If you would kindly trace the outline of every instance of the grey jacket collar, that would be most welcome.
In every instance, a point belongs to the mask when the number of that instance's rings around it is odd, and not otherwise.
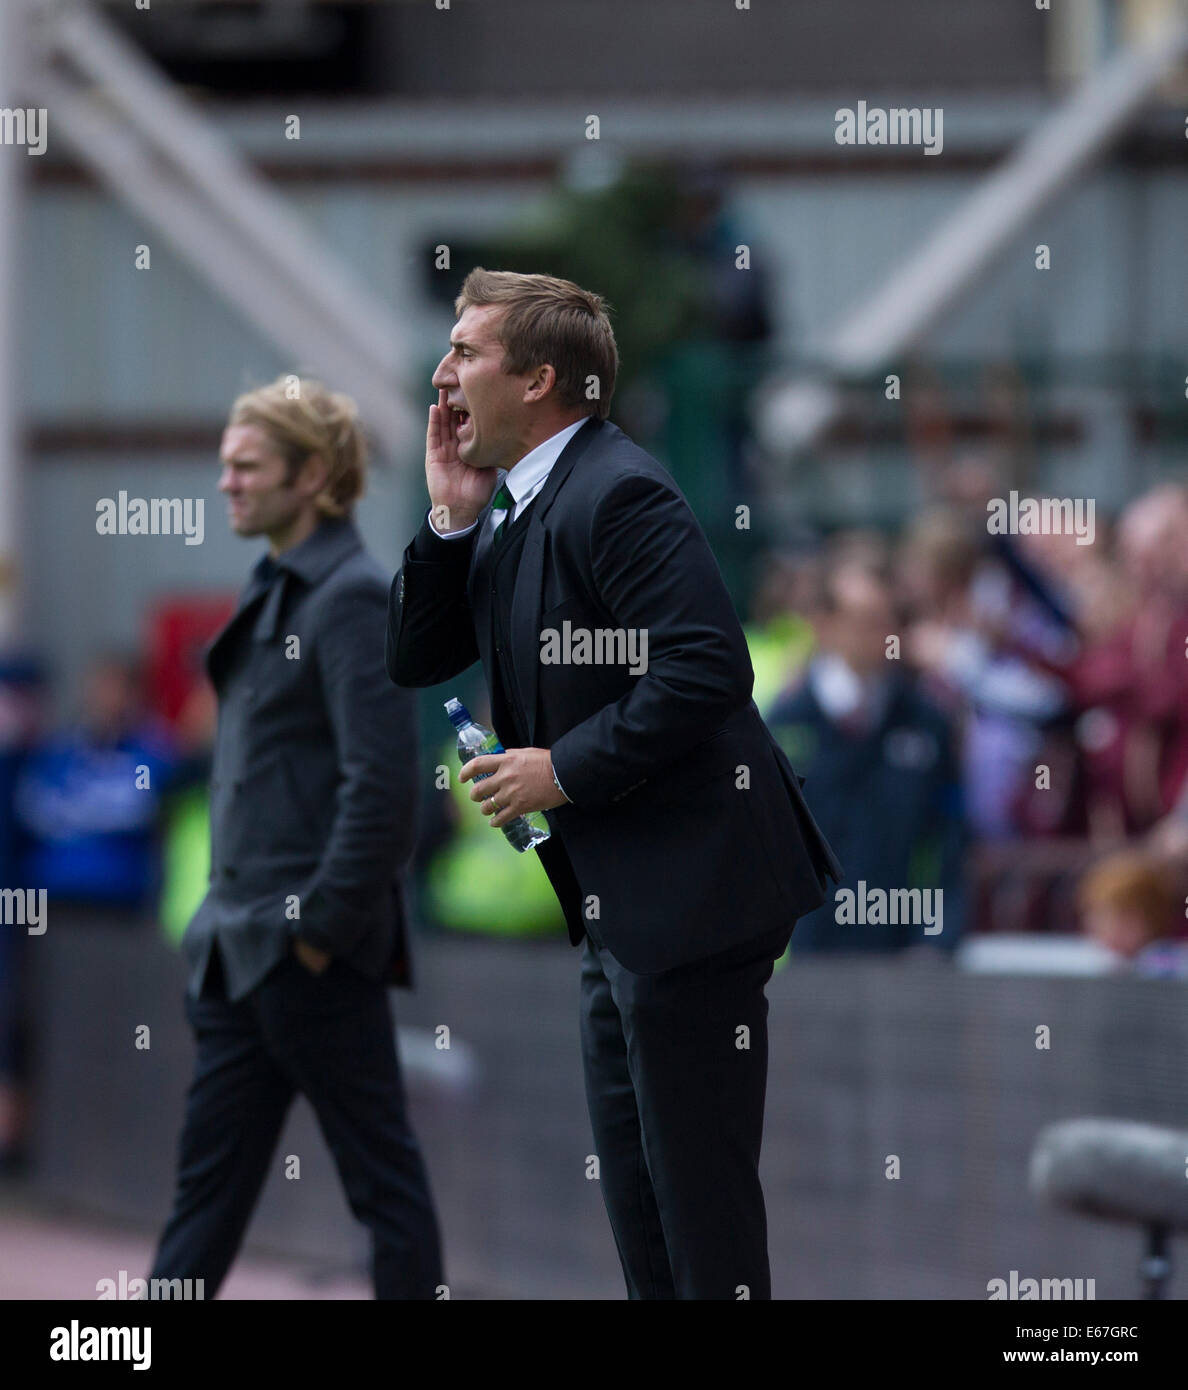
[[[207,650],[207,667],[217,687],[230,636],[250,616],[250,612],[263,600],[252,626],[252,638],[256,641],[271,641],[275,635],[285,597],[288,576],[295,576],[311,587],[322,581],[338,564],[362,548],[362,541],[354,524],[349,518],[327,519],[322,521],[306,540],[276,558],[275,567],[282,573],[277,583],[261,577],[258,564],[240,597],[235,613]]]
[[[352,553],[362,549],[362,540],[352,519],[344,518],[324,518],[312,534],[299,544],[275,558],[278,569],[287,570],[311,586],[316,585]]]

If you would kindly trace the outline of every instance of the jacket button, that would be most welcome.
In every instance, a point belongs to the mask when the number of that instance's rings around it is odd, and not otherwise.
[[[226,866],[222,871],[224,879],[235,879],[237,876],[237,869],[233,866]]]

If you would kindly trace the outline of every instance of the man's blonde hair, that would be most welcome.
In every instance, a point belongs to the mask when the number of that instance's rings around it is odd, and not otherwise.
[[[505,310],[499,326],[499,339],[504,349],[503,372],[519,376],[546,362],[555,369],[557,400],[566,407],[586,407],[586,412],[604,420],[608,415],[618,367],[617,345],[603,298],[567,280],[543,274],[526,274],[475,267],[468,275],[454,304],[459,317],[468,306],[499,306]],[[592,382],[597,392],[591,397]]]
[[[314,500],[318,511],[329,518],[349,515],[355,501],[363,494],[366,482],[367,448],[355,401],[344,394],[329,391],[320,381],[284,374],[272,383],[240,395],[233,404],[229,419],[231,425],[256,425],[265,431],[286,461],[288,479],[291,483],[306,460],[316,453],[328,468],[327,484]]]

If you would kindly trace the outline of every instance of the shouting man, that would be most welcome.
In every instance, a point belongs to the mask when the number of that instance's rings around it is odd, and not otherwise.
[[[497,827],[529,811],[544,811],[552,833],[537,851],[560,901],[575,945],[584,940],[581,1032],[587,1097],[605,1200],[630,1298],[769,1298],[765,1208],[758,1173],[767,1071],[766,984],[799,916],[816,907],[840,869],[802,801],[798,780],[751,701],[753,673],[740,624],[705,536],[667,471],[606,420],[618,365],[613,331],[601,299],[566,280],[479,269],[463,283],[449,349],[432,376],[439,401],[429,409],[426,476],[432,508],[406,553],[389,602],[388,672],[402,686],[436,686],[482,659],[496,731],[507,752],[469,761],[460,776],[488,775],[470,793]]]

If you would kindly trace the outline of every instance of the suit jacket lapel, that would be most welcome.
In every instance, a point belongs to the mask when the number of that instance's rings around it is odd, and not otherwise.
[[[491,600],[490,563],[493,535],[492,528],[487,524],[491,509],[489,505],[480,516],[478,533],[471,559],[469,591],[470,603],[476,637],[480,648],[480,656],[494,694],[495,631]]]
[[[592,418],[574,434],[551,469],[544,485],[531,505],[527,531],[516,572],[511,611],[510,632],[514,669],[527,721],[530,745],[535,747],[540,668],[540,624],[543,605],[543,575],[546,534],[544,518],[572,469],[603,431],[615,428]]]
[[[543,567],[546,531],[537,513],[530,517],[515,576],[510,625],[510,641],[514,657],[513,666],[528,728],[529,746],[535,746],[540,662],[540,623],[542,608]]]
[[[323,519],[309,537],[283,556],[278,573],[268,581],[253,575],[243,589],[235,612],[207,649],[206,662],[208,672],[215,685],[225,672],[226,658],[231,649],[230,637],[264,599],[251,635],[255,642],[271,641],[276,633],[288,586],[295,578],[309,586],[315,585],[348,555],[360,549],[362,544],[354,524],[348,519]]]
[[[543,520],[571,469],[601,433],[616,428],[592,418],[568,442],[531,505],[527,521],[528,527],[516,572],[511,611],[511,646],[509,679],[516,680],[521,695],[531,744],[535,740],[539,678],[539,639],[546,530]],[[494,616],[491,609],[491,574],[493,530],[488,524],[490,503],[480,517],[469,577],[469,597],[480,654],[490,685],[494,686],[495,655]]]
[[[205,663],[210,678],[217,688],[224,673],[225,664],[232,648],[232,637],[242,624],[248,621],[267,593],[267,587],[260,580],[254,579],[245,586],[236,609],[222,629],[214,638],[206,650]]]
[[[259,642],[268,642],[274,637],[277,627],[286,589],[291,577],[287,570],[282,569],[274,578],[262,606],[253,630],[253,640]]]
[[[255,618],[252,633],[252,641],[265,642],[272,640],[277,628],[287,585],[291,576],[283,569],[268,585],[256,579],[246,586],[235,612],[207,648],[205,661],[209,676],[217,688],[226,672],[226,663],[233,649],[232,637],[240,627]]]

